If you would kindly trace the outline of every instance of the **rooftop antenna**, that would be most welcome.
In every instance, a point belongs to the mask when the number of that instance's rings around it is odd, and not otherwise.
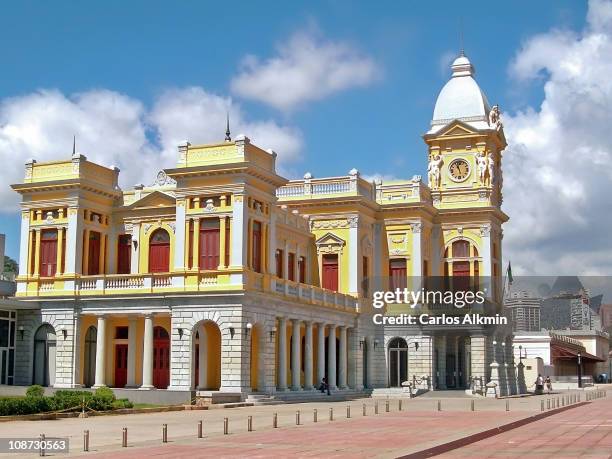
[[[72,156],[75,156],[76,154],[76,135],[73,135],[73,143]]]
[[[227,112],[226,128],[225,137],[225,141],[227,142],[231,142],[230,128],[229,117],[229,112]]]
[[[464,49],[464,43],[463,24],[463,19],[461,16],[459,19],[459,31],[460,51],[460,56],[465,56]]]

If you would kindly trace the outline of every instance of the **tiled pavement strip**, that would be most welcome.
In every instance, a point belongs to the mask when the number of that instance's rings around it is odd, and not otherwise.
[[[390,399],[390,413],[385,413],[385,400],[379,400],[379,415],[374,414],[374,401],[370,399],[350,402],[296,404],[244,408],[96,417],[53,421],[25,421],[0,424],[0,437],[33,437],[43,433],[48,437],[69,435],[71,442],[71,455],[83,455],[97,458],[180,457],[378,457],[395,457],[416,452],[535,415],[540,414],[540,402],[545,396],[510,400],[510,412],[505,412],[505,400],[476,400],[476,412],[470,412],[470,399],[442,399],[442,411],[438,411],[436,398],[403,400],[403,411],[398,412],[398,400]],[[584,407],[578,407],[494,437],[481,443],[532,429],[534,425],[540,427],[562,417],[578,422],[582,419],[593,421],[591,410],[605,403],[612,414],[611,399],[599,399]],[[463,457],[506,457],[492,455],[488,447],[480,447]],[[90,453],[82,453],[82,436],[84,428],[90,430]],[[161,444],[161,425],[167,422],[169,443]],[[128,448],[121,448],[121,432],[123,427],[128,427]],[[196,439],[197,423],[201,419],[204,423],[204,439]],[[248,415],[253,416],[254,432],[246,432]],[[222,434],[224,417],[228,417],[230,435]],[[272,414],[278,412],[278,429],[272,429]],[[301,425],[295,426],[295,412],[300,409]],[[329,421],[329,407],[334,407],[334,422]],[[351,419],[346,419],[346,405],[351,405]],[[313,424],[313,411],[318,410],[318,424]],[[367,417],[362,416],[362,403],[367,405]],[[460,454],[468,446],[448,454]],[[605,410],[597,408],[596,412],[604,416]],[[513,443],[506,443],[511,451]],[[581,412],[579,418],[572,414]]]

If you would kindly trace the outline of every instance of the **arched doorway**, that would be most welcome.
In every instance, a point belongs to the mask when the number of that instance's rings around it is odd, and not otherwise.
[[[165,389],[169,386],[170,366],[170,340],[168,332],[162,326],[156,326],[154,329],[154,342],[153,365],[153,386],[159,389]]]
[[[95,381],[96,350],[97,330],[95,326],[90,326],[87,331],[85,338],[84,354],[83,377],[83,385],[86,387],[90,387],[94,385]]]
[[[219,390],[221,386],[221,333],[219,328],[216,323],[207,320],[198,324],[194,327],[195,333],[194,332],[193,373],[194,387],[199,390]]]
[[[42,324],[35,333],[34,342],[34,356],[33,379],[32,383],[44,386],[53,386],[55,382],[56,352],[56,336],[54,328],[48,324]]]
[[[395,338],[390,341],[388,349],[389,351],[389,387],[401,387],[401,383],[408,379],[407,365],[408,363],[408,347],[406,341],[402,338]]]
[[[160,228],[155,230],[151,236],[149,243],[149,272],[153,273],[162,272],[169,272],[170,260],[170,237],[168,233],[165,229]]]
[[[264,386],[264,366],[262,349],[264,345],[263,339],[263,334],[261,325],[257,324],[251,328],[250,359],[250,383],[252,391],[261,391]]]

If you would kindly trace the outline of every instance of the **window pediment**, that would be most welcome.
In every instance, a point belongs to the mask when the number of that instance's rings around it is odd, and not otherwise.
[[[317,252],[320,253],[338,254],[342,253],[342,251],[346,243],[343,239],[337,236],[332,233],[327,233],[319,238],[315,243],[317,247]]]

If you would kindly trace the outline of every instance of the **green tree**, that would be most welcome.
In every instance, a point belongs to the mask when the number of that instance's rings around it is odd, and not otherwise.
[[[4,260],[4,272],[7,273],[18,273],[18,263],[10,257],[5,255]]]

